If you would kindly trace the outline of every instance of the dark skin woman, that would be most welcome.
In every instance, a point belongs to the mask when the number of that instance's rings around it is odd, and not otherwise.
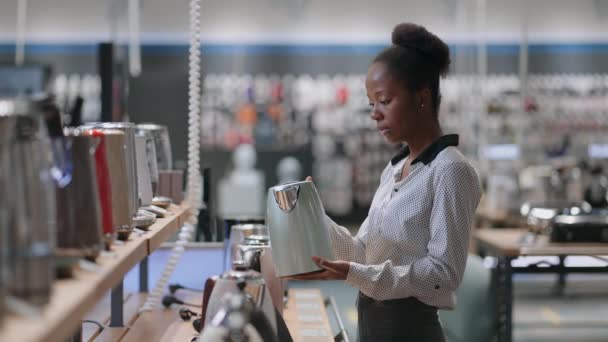
[[[438,118],[440,101],[439,78],[446,73],[450,63],[448,46],[436,36],[419,25],[405,23],[395,26],[392,38],[393,44],[378,55],[368,69],[365,86],[371,109],[371,119],[375,121],[379,132],[390,144],[403,143],[407,146],[390,161],[383,173],[368,215],[355,238],[344,228],[327,218],[329,230],[336,261],[313,256],[313,262],[324,270],[320,272],[295,276],[289,279],[306,280],[345,280],[347,284],[358,288],[359,341],[396,341],[443,342],[444,338],[437,316],[437,309],[453,309],[455,292],[460,284],[466,263],[470,227],[481,195],[481,190],[476,172],[457,148],[458,135],[443,135]]]

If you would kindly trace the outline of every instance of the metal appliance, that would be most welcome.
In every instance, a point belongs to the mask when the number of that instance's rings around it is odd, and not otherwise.
[[[268,235],[252,235],[245,237],[245,241],[238,245],[239,250],[242,260],[248,268],[261,273],[268,287],[274,305],[280,314],[282,314],[284,307],[286,297],[287,281],[279,278],[276,274],[276,270],[272,256],[272,248],[270,244],[270,239]]]
[[[261,274],[252,270],[248,270],[242,262],[235,262],[234,269],[226,272],[218,278],[211,278],[206,282],[204,292],[207,296],[203,295],[202,314],[202,319],[203,327],[208,326],[216,314],[220,311],[222,304],[222,299],[226,294],[231,293],[238,292],[238,283],[244,282],[244,290],[253,300],[256,307],[262,310],[271,323],[272,328],[276,336],[277,330],[276,313],[269,291]]]
[[[268,189],[267,206],[267,216],[266,221],[269,228],[269,233],[271,241],[273,259],[276,265],[277,275],[281,277],[313,272],[323,270],[312,262],[312,256],[319,256],[329,260],[334,259],[329,236],[324,209],[314,183],[310,181],[300,181],[276,186]]]
[[[241,260],[241,254],[240,256],[238,245],[244,242],[246,237],[253,235],[268,235],[268,228],[262,224],[251,223],[249,224],[235,224],[231,226],[228,235],[224,241],[224,270],[228,270],[231,269],[234,261]]]
[[[35,305],[42,305],[48,302],[54,277],[53,268],[53,251],[55,247],[56,226],[55,213],[55,186],[51,172],[50,151],[48,137],[42,126],[39,103],[28,100],[0,100],[0,104],[1,160],[11,160],[8,164],[2,163],[4,172],[0,175],[3,191],[7,196],[2,204],[5,220],[8,224],[2,228],[6,236],[7,249],[2,253],[6,256],[7,269],[4,273],[8,279],[7,288],[11,295]]]
[[[129,212],[131,217],[135,216],[139,207],[139,196],[137,176],[138,175],[137,168],[136,147],[135,136],[136,128],[135,124],[127,122],[108,122],[106,123],[88,123],[79,127],[79,130],[90,129],[99,129],[103,131],[110,130],[119,130],[123,132],[125,136],[125,143],[124,147],[125,151],[128,180],[126,189],[130,196],[129,207]]]
[[[158,170],[173,170],[172,159],[172,155],[170,139],[168,130],[166,126],[150,123],[144,123],[142,124],[138,124],[137,127],[138,131],[147,133],[152,135],[154,142],[156,153],[157,166]]]
[[[608,243],[608,216],[604,214],[605,215],[560,215],[556,217],[550,233],[550,240],[553,242],[597,242]]]
[[[63,187],[58,187],[56,192],[57,200],[57,256],[65,260],[77,258],[85,258],[93,260],[97,257],[103,248],[102,234],[103,230],[99,191],[96,172],[96,165],[95,156],[99,141],[99,137],[80,135],[64,137],[66,146],[65,157],[73,166],[72,180]]]
[[[99,130],[91,130],[82,132],[82,135],[96,137],[97,141],[97,145],[94,156],[95,168],[95,172],[97,179],[98,192],[99,196],[99,201],[101,212],[102,230],[104,241],[105,249],[110,250],[115,237],[115,232],[113,219],[112,196],[112,189],[110,173],[108,162],[108,155],[107,138],[103,132]]]

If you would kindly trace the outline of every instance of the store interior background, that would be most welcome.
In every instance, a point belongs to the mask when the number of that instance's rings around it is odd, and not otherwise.
[[[372,58],[390,42],[390,33],[395,24],[406,21],[419,23],[449,43],[452,54],[451,77],[462,79],[484,76],[507,79],[507,86],[481,89],[469,82],[462,93],[452,93],[452,98],[458,99],[454,118],[443,117],[450,132],[461,133],[466,153],[479,168],[486,187],[489,174],[513,175],[529,164],[550,164],[546,150],[559,148],[566,133],[574,142],[566,157],[585,159],[587,151],[578,142],[608,144],[608,0],[524,0],[510,1],[438,0],[422,1],[400,0],[366,1],[356,0],[204,0],[202,4],[202,75],[309,75],[316,79],[325,75],[364,75]],[[169,126],[175,164],[185,166],[187,139],[188,1],[141,0],[141,75],[129,78],[125,113],[132,122],[154,122]],[[128,28],[125,5],[115,1],[81,0],[28,1],[25,65],[49,65],[53,75],[97,75],[97,43],[109,41],[124,45]],[[516,278],[515,341],[606,341],[608,337],[608,279],[604,276],[571,275],[565,295],[552,295],[553,275],[521,275]],[[519,90],[517,79],[536,80],[543,76],[555,76],[567,89],[569,80],[585,79],[571,88],[589,90],[599,83],[599,93],[592,95],[596,108],[581,110],[581,123],[576,123],[577,117],[566,118],[566,126],[553,131],[546,123],[557,118],[548,114],[522,110],[520,95],[497,97],[492,89]],[[294,155],[302,164],[302,174],[323,177],[324,171],[337,172],[341,168],[320,169],[318,165],[337,158],[349,159],[349,153],[344,151],[348,132],[325,134],[310,129],[308,140],[300,144],[267,143],[257,145],[257,168],[263,172],[266,186],[277,184],[276,167],[281,158]],[[220,272],[216,245],[212,242],[186,254],[172,279],[186,285],[200,287],[207,275]],[[216,213],[217,184],[232,168],[232,147],[222,143],[203,144],[202,166],[211,168],[212,199],[209,210],[218,225],[220,220]],[[0,66],[12,66],[14,61],[17,0],[0,3]],[[354,290],[339,283],[314,283],[338,297],[351,336],[355,337]],[[349,199],[353,204],[333,217],[355,229],[366,215],[365,203]],[[520,147],[513,160],[483,160],[483,145],[502,144]],[[497,98],[515,106],[513,111],[505,110],[492,117],[485,106]],[[321,156],[315,138],[332,140],[339,151]],[[161,251],[152,259],[151,280],[156,280],[167,256]],[[353,116],[368,119],[365,100],[353,106]],[[521,198],[507,204],[502,196],[492,203],[508,211],[519,205]],[[211,224],[212,240],[217,240],[220,229]],[[384,158],[376,172],[378,177],[388,158]],[[203,104],[203,118],[213,110]],[[444,94],[444,107],[449,106],[450,94]],[[382,156],[390,156],[391,147],[386,146]],[[577,95],[584,99],[590,95],[582,91]],[[559,101],[559,94],[545,100]],[[205,268],[200,266],[200,259],[207,260]],[[582,258],[578,262],[585,263],[593,261]],[[547,148],[539,153],[540,144]]]

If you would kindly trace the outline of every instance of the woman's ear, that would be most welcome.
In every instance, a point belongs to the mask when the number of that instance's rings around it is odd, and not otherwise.
[[[431,92],[429,88],[427,87],[423,87],[423,88],[417,91],[415,95],[415,104],[418,110],[422,110],[431,108]]]

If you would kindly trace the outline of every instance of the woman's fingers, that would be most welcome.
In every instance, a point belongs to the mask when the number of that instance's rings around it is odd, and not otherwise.
[[[312,177],[311,176],[307,176],[306,181],[313,181]]]

